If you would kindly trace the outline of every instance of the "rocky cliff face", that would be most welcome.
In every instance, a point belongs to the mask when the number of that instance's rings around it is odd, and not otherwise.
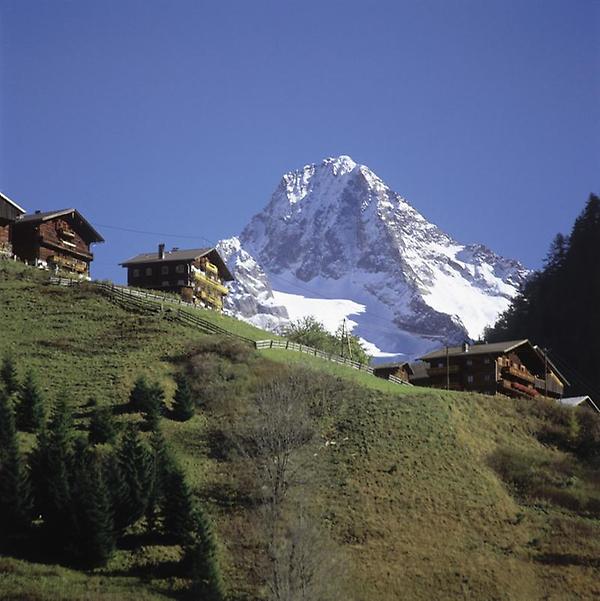
[[[391,189],[366,166],[355,163],[349,156],[339,156],[285,174],[264,210],[254,216],[236,242],[226,241],[235,250],[229,251],[230,266],[238,279],[239,294],[234,291],[229,300],[230,309],[247,318],[254,310],[256,315],[267,315],[271,327],[285,321],[283,306],[292,319],[312,312],[333,329],[347,316],[354,333],[369,342],[370,351],[414,355],[444,343],[477,337],[507,306],[528,272],[519,262],[501,257],[482,245],[464,245],[454,240],[426,219],[402,197]]]

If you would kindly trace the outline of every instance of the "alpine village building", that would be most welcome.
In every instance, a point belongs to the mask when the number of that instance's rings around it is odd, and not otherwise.
[[[533,398],[541,395],[557,399],[563,397],[564,389],[569,383],[552,362],[543,350],[526,339],[513,341],[470,345],[465,343],[462,346],[443,348],[427,354],[420,359],[427,364],[427,386],[459,390],[476,391],[488,394],[498,393],[516,397]]]
[[[18,205],[4,194],[0,193],[0,257],[7,257],[9,258],[13,256],[12,239],[12,224],[21,216],[25,214],[25,210]]]
[[[91,244],[104,242],[103,238],[76,209],[70,208],[46,212],[37,211],[27,216],[24,210],[4,195],[0,193],[0,255],[7,257],[15,257],[32,265],[70,273],[90,278],[90,264],[93,259]]]
[[[165,244],[159,244],[157,252],[140,254],[121,263],[127,270],[128,286],[179,293],[184,300],[199,303],[209,308],[221,311],[223,307],[223,298],[229,292],[224,283],[234,279],[223,260],[215,248],[205,248],[182,250],[174,248],[170,251],[165,251]]]

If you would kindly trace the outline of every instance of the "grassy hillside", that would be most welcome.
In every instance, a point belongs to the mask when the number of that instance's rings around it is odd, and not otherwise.
[[[78,423],[86,424],[85,404],[90,396],[110,405],[122,404],[135,377],[143,372],[164,385],[170,398],[175,370],[185,370],[194,377],[203,406],[194,419],[182,424],[163,419],[163,430],[187,472],[197,496],[216,520],[222,562],[232,599],[256,599],[265,593],[262,579],[259,522],[247,461],[231,450],[227,434],[244,427],[258,389],[285,374],[299,374],[318,406],[314,413],[317,432],[302,458],[310,483],[299,486],[295,496],[317,516],[328,555],[339,560],[330,575],[344,598],[366,601],[450,599],[549,600],[597,598],[600,549],[600,472],[593,446],[598,444],[597,431],[573,425],[572,413],[546,404],[397,386],[341,366],[293,352],[267,351],[261,354],[235,342],[202,335],[163,319],[123,311],[92,290],[59,288],[45,284],[45,274],[18,265],[0,262],[0,354],[11,351],[21,371],[30,366],[37,372],[49,402],[64,394],[78,410]],[[179,549],[148,545],[138,549],[120,548],[107,566],[89,573],[0,556],[0,599],[148,599],[183,598],[184,581],[170,567]],[[34,443],[30,435],[21,435],[26,449]],[[582,455],[582,441],[593,445]],[[582,421],[600,427],[591,417]]]

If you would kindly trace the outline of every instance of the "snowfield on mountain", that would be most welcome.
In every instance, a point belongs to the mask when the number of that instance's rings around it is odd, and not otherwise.
[[[239,317],[273,330],[304,315],[315,315],[333,332],[345,317],[353,333],[361,338],[375,357],[394,355],[413,357],[442,344],[477,338],[507,307],[530,272],[517,261],[502,257],[480,244],[461,244],[426,219],[400,195],[392,190],[366,166],[358,164],[347,156],[339,156],[286,173],[263,211],[254,216],[238,237],[219,242],[219,247],[236,278],[227,302],[228,310]]]

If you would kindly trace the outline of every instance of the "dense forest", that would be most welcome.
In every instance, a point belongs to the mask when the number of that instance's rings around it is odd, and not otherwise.
[[[543,269],[530,278],[512,304],[493,327],[486,331],[485,338],[488,342],[524,338],[528,338],[537,344],[548,349],[550,356],[560,370],[570,381],[569,395],[588,394],[599,401],[600,396],[600,198],[592,193],[582,213],[576,219],[569,237],[559,233],[552,243]]]

